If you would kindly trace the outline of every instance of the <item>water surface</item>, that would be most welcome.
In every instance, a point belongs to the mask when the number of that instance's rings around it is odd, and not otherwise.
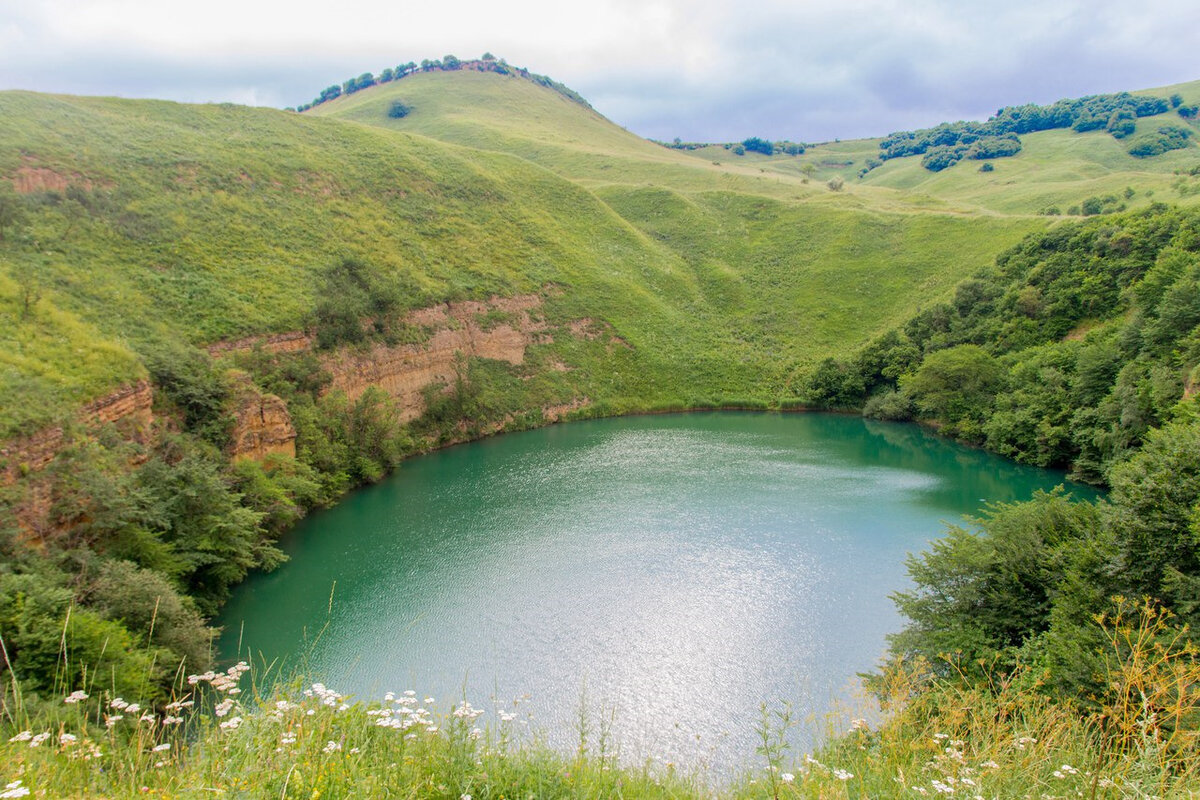
[[[272,574],[253,576],[239,588],[223,613],[222,654],[283,660],[340,691],[368,699],[411,688],[436,697],[444,708],[465,694],[478,707],[511,707],[512,699],[528,696],[519,708],[553,744],[574,744],[581,706],[588,709],[594,731],[608,717],[623,755],[633,761],[654,755],[681,764],[736,768],[753,756],[759,703],[791,702],[800,717],[822,714],[847,693],[856,673],[871,668],[901,623],[887,595],[906,585],[904,558],[984,503],[1021,500],[1064,481],[1061,474],[1027,468],[933,437],[917,428],[837,415],[710,413],[584,421],[498,437],[409,460],[394,476],[305,521],[281,543],[291,560]]]

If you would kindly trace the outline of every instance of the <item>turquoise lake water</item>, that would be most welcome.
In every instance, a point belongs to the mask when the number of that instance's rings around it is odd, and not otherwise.
[[[1011,502],[1064,482],[1062,474],[1029,468],[937,438],[914,426],[873,422],[850,416],[729,412],[623,418],[571,423],[466,444],[405,462],[395,475],[304,521],[280,543],[291,559],[275,572],[248,578],[223,610],[222,656],[252,655],[366,700],[409,689],[435,697],[443,710],[465,695],[476,707],[516,709],[518,725],[566,748],[578,743],[580,710],[586,709],[594,738],[605,719],[625,760],[652,758],[728,772],[753,759],[759,703],[791,703],[799,719],[816,718],[852,698],[856,673],[871,669],[902,622],[887,596],[906,585],[904,559],[987,502]],[[802,748],[822,726],[805,722],[794,736]],[[1093,498],[1093,491],[1075,485],[1075,494]]]

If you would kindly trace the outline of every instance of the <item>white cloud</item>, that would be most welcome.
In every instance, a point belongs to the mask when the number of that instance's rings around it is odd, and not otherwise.
[[[404,60],[492,52],[576,87],[614,121],[647,136],[718,140],[754,135],[810,140],[873,134],[950,119],[985,116],[1001,105],[1198,79],[1192,32],[1200,28],[1200,5],[1188,0],[1151,0],[1137,4],[1107,0],[1011,0],[1003,4],[939,0],[761,0],[749,4],[712,0],[594,0],[585,4],[558,0],[425,2],[228,0],[185,3],[166,0],[0,0],[0,88],[163,97],[182,100],[298,104],[332,82]]]

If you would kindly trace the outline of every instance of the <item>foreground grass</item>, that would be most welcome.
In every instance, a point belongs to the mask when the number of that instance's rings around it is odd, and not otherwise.
[[[984,685],[967,685],[956,679],[930,679],[927,665],[893,664],[875,686],[889,712],[877,727],[855,718],[814,754],[794,754],[786,737],[794,719],[788,709],[768,710],[744,720],[759,731],[758,755],[746,754],[749,771],[731,781],[700,773],[684,773],[650,762],[637,766],[620,759],[606,730],[593,740],[583,734],[574,753],[555,751],[536,739],[517,705],[484,710],[462,700],[443,712],[411,690],[372,702],[355,702],[320,684],[278,686],[266,695],[242,699],[246,664],[181,680],[179,699],[151,711],[95,688],[48,702],[22,699],[14,682],[5,695],[0,733],[0,797],[209,797],[602,798],[861,798],[939,796],[974,798],[1193,798],[1200,790],[1200,669],[1194,648],[1178,636],[1164,641],[1165,618],[1162,611],[1129,605],[1103,624],[1111,654],[1108,695],[1085,709],[1038,693],[1033,676],[1020,672]]]

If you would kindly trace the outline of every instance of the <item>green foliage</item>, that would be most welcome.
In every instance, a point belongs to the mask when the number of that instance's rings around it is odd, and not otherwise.
[[[384,335],[400,302],[401,294],[397,284],[379,269],[357,259],[345,259],[327,269],[323,277],[323,283],[313,317],[319,348],[330,348],[340,344],[351,344],[363,342],[371,335]]]
[[[88,587],[85,597],[88,606],[105,617],[117,621],[143,641],[168,650],[167,663],[193,673],[204,672],[212,662],[211,643],[213,632],[206,624],[191,599],[183,595],[159,572],[139,567],[129,561],[109,560],[102,563],[95,581]]]
[[[851,365],[828,357],[821,362],[809,377],[805,393],[806,402],[812,406],[820,408],[845,409],[858,408],[861,404],[866,387],[861,373]]]
[[[1180,615],[1181,620],[1200,632],[1200,604],[1195,593],[1195,581],[1200,580],[1200,423],[1188,420],[1172,423],[1149,433],[1142,450],[1112,470],[1112,503],[1121,511],[1117,520],[1120,578],[1130,596],[1148,596],[1160,601]]]
[[[173,340],[161,340],[144,346],[142,356],[157,388],[182,413],[184,427],[219,447],[226,445],[233,420],[228,414],[229,386],[227,378],[206,353]]]
[[[762,139],[758,137],[751,137],[742,141],[743,153],[738,153],[740,155],[747,151],[760,153],[767,156],[773,155],[775,151],[775,145],[771,141]]]
[[[993,397],[1005,384],[1005,374],[1001,364],[980,347],[972,344],[963,344],[929,354],[916,371],[901,380],[901,387],[911,397],[920,413],[948,422],[961,430],[982,422],[990,408]]]
[[[10,665],[18,665],[19,672],[13,671],[25,688],[42,694],[65,693],[73,689],[98,685],[111,689],[114,693],[154,700],[163,697],[162,688],[172,669],[169,652],[157,648],[140,646],[133,635],[119,623],[105,618],[93,611],[71,605],[73,592],[62,583],[40,574],[0,573],[0,630]]]
[[[383,391],[371,386],[357,400],[350,402],[341,392],[333,392],[314,402],[299,402],[292,406],[293,422],[297,431],[296,447],[298,460],[315,471],[326,500],[331,500],[349,488],[378,480],[397,465],[413,447],[411,438],[398,422],[391,400]]]
[[[976,678],[998,665],[1005,670],[1015,666],[1019,649],[1027,640],[1049,628],[1051,606],[1063,580],[1066,551],[1097,527],[1098,507],[1074,501],[1060,491],[1036,494],[1030,502],[989,506],[983,517],[973,520],[974,530],[953,526],[923,554],[909,557],[906,564],[915,588],[894,594],[896,605],[909,621],[904,630],[891,638],[893,651],[907,658],[922,656],[944,673],[958,669]]]
[[[404,118],[412,111],[411,107],[398,99],[393,101],[389,104],[387,114],[389,118],[396,119]]]
[[[1190,146],[1190,140],[1194,134],[1190,129],[1173,126],[1159,126],[1155,132],[1140,135],[1131,140],[1128,152],[1135,157],[1143,158],[1156,156],[1172,150],[1182,149]]]
[[[1045,466],[1073,467],[1076,477],[1105,484],[1107,467],[1138,446],[1147,432],[1169,418],[1183,391],[1183,379],[1200,361],[1200,350],[1192,346],[1200,320],[1200,274],[1195,266],[1197,212],[1154,207],[1144,212],[1063,227],[1030,238],[997,259],[996,267],[959,284],[952,302],[932,305],[856,357],[868,395],[900,387],[921,413],[949,426],[944,430],[1022,462]],[[963,372],[950,371],[941,360],[962,358],[962,346],[987,374],[983,387],[969,378],[967,365],[957,364]],[[880,404],[900,399],[886,393],[872,405],[871,414],[880,414]],[[901,364],[883,372],[893,353]],[[1095,329],[1087,337],[1078,332],[1081,327]]]
[[[1164,113],[1168,110],[1168,101],[1158,98],[1119,93],[1092,96],[1071,100],[1061,100],[1049,106],[1026,105],[1002,108],[986,122],[945,123],[929,129],[892,133],[880,142],[880,159],[885,160],[923,154],[922,166],[933,172],[944,170],[964,157],[981,159],[1012,156],[1021,151],[1020,134],[1064,128],[1082,132],[1106,127],[1115,138],[1124,138],[1134,131],[1137,118]]]
[[[283,533],[305,515],[309,509],[322,503],[321,485],[318,474],[308,465],[282,455],[272,455],[262,461],[242,459],[232,465],[233,490],[240,494],[242,504],[263,515],[261,523],[265,530],[277,536]]]

